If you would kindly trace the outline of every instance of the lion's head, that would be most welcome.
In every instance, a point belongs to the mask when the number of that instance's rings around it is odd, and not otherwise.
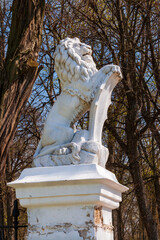
[[[59,45],[58,45],[54,54],[55,64],[55,70],[61,82],[61,86],[63,90],[68,84],[69,84],[74,81],[80,80],[85,81],[89,80],[92,75],[97,71],[96,66],[91,55],[92,53],[91,47],[85,44],[80,42],[78,38],[67,38],[63,40],[61,40]]]

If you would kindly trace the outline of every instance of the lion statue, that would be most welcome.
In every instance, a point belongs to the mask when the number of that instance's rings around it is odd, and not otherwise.
[[[116,71],[119,75],[120,73],[119,67],[114,65],[109,65],[105,66],[98,71],[92,57],[92,51],[90,46],[80,42],[79,38],[67,38],[63,40],[58,45],[54,54],[55,66],[55,70],[60,80],[61,86],[61,94],[58,96],[56,101],[50,111],[46,120],[40,142],[35,153],[34,158],[38,159],[40,157],[45,155],[58,154],[67,154],[67,151],[71,152],[70,147],[72,147],[75,159],[79,159],[77,152],[81,151],[78,148],[79,145],[74,143],[73,138],[74,140],[76,134],[76,130],[73,124],[82,117],[90,108],[91,103],[99,86],[103,82],[106,75],[110,72]],[[85,137],[80,136],[79,139],[86,138],[87,140],[86,133],[82,132]]]

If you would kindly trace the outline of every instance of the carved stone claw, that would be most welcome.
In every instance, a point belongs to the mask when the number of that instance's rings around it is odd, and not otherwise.
[[[72,154],[73,158],[79,161],[80,161],[80,156],[79,155],[81,148],[81,146],[73,142],[70,144],[72,144],[71,149],[72,147]]]
[[[122,78],[122,74],[119,66],[115,65],[108,65],[103,67],[103,71],[105,74],[112,73],[117,73],[118,76],[121,80]]]

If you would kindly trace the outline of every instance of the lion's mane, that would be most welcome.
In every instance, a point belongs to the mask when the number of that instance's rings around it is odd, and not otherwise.
[[[55,70],[60,80],[62,90],[66,90],[69,84],[72,84],[72,88],[74,86],[73,82],[78,82],[76,81],[80,80],[84,82],[88,81],[93,74],[97,71],[96,66],[94,62],[94,60],[92,64],[88,63],[81,59],[81,57],[75,52],[74,47],[74,43],[80,43],[79,39],[77,38],[67,38],[63,40],[61,40],[59,45],[58,45],[54,54],[55,66]]]

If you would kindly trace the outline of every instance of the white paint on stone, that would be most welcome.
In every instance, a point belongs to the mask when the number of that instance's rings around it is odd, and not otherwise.
[[[8,184],[16,189],[16,195],[22,206],[27,208],[29,225],[27,239],[30,240],[39,240],[45,239],[49,240],[70,239],[74,240],[87,239],[101,240],[105,239],[109,240],[113,240],[112,214],[112,210],[118,207],[121,200],[121,194],[128,189],[120,184],[118,182],[114,174],[95,164],[83,164],[81,165],[60,166],[52,167],[38,167],[30,169],[25,169],[17,180]]]
[[[108,108],[111,103],[111,95],[113,90],[117,83],[121,80],[122,76],[119,66],[115,65],[107,65],[99,70],[96,69],[96,66],[91,55],[92,53],[91,47],[85,44],[80,42],[78,38],[66,38],[60,42],[55,52],[55,69],[61,82],[61,87],[62,91],[53,106],[46,120],[40,142],[37,148],[34,159],[33,164],[34,167],[47,166],[56,166],[73,164],[96,163],[104,168],[108,158],[108,149],[102,146],[101,139],[103,124],[107,117]],[[81,118],[90,108],[89,127],[89,131],[83,130],[78,131],[73,127],[75,122]]]

